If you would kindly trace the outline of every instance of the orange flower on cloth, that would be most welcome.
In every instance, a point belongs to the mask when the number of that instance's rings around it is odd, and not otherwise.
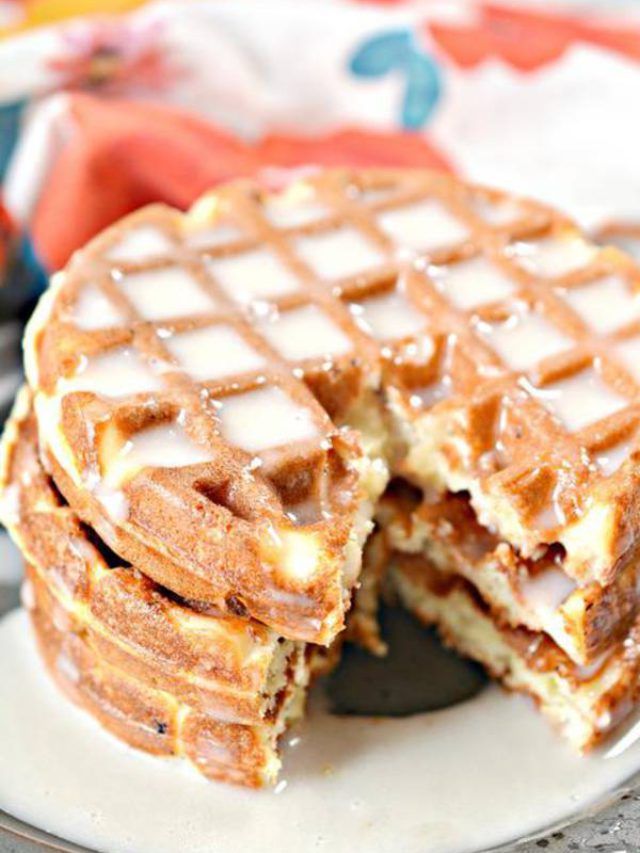
[[[68,98],[68,130],[66,142],[50,166],[31,220],[31,232],[37,255],[50,270],[60,268],[76,248],[121,216],[145,204],[159,200],[185,209],[198,195],[217,183],[243,176],[267,174],[273,167],[284,169],[313,165],[354,166],[414,166],[449,169],[446,159],[424,138],[402,133],[380,133],[348,128],[316,139],[274,134],[251,146],[190,113],[162,105],[101,98],[76,93]]]
[[[2,281],[2,271],[6,264],[8,259],[10,241],[14,235],[14,226],[8,213],[2,203],[1,197],[0,200],[0,281]]]
[[[122,93],[124,89],[152,92],[159,92],[171,86],[183,74],[179,65],[170,59],[164,29],[160,23],[138,23],[125,18],[119,20],[115,19],[81,20],[61,30],[61,42],[58,53],[47,60],[46,68],[55,75],[57,89],[82,89],[99,91],[103,93]]]
[[[558,15],[555,11],[547,12],[484,3],[478,6],[475,23],[459,25],[433,21],[424,25],[427,31],[446,56],[462,68],[472,68],[489,58],[499,58],[520,71],[529,72],[559,60],[571,45],[581,42],[599,46],[640,62],[640,30],[596,24],[580,18]]]

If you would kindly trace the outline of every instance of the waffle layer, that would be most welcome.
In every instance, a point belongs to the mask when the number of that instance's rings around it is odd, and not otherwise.
[[[579,667],[545,634],[510,627],[501,622],[480,599],[472,586],[460,577],[446,577],[423,557],[412,555],[397,555],[389,562],[389,581],[398,594],[403,605],[424,622],[436,626],[445,642],[462,654],[479,662],[507,688],[529,694],[552,723],[577,750],[584,751],[596,746],[627,717],[637,703],[640,691],[640,657],[638,653],[640,623],[635,623],[626,638],[618,643],[595,664],[589,667]]]
[[[176,695],[116,666],[99,653],[86,635],[84,623],[72,612],[63,611],[40,574],[27,567],[30,615],[41,655],[54,680],[74,702],[94,716],[101,725],[129,745],[157,755],[185,758],[209,779],[255,787],[275,782],[280,765],[277,749],[277,740],[289,721],[301,714],[304,702],[304,686],[291,683],[287,685],[273,714],[258,725],[246,725],[224,722],[181,701]]]
[[[13,519],[12,533],[29,561],[25,597],[47,666],[71,698],[127,743],[157,754],[185,756],[210,778],[256,786],[274,781],[279,765],[276,742],[289,720],[301,713],[306,685],[314,665],[311,647],[278,639],[270,629],[248,620],[211,613],[182,603],[130,567],[120,565],[60,497],[40,463],[35,445],[36,429],[27,391],[20,396],[6,433],[2,470],[6,515]],[[589,666],[578,666],[544,633],[511,627],[481,601],[469,583],[455,574],[460,558],[446,570],[420,556],[395,554],[390,563],[384,536],[372,537],[366,550],[364,583],[350,631],[376,652],[384,650],[374,622],[379,587],[384,576],[399,592],[406,606],[426,621],[436,623],[452,646],[481,662],[510,688],[530,692],[575,746],[584,750],[600,740],[631,710],[638,697],[637,627]],[[383,508],[387,537],[393,538],[394,527],[388,497]],[[463,539],[468,545],[472,537],[468,529]]]
[[[552,548],[538,561],[523,559],[517,551],[480,525],[467,496],[450,494],[423,499],[400,485],[388,493],[378,509],[378,516],[393,547],[401,552],[423,554],[435,568],[448,575],[458,574],[471,583],[509,625],[547,633],[577,664],[587,665],[596,661],[627,634],[640,609],[640,584],[638,564],[634,561],[620,571],[612,583],[603,588],[596,581],[580,587],[563,571],[563,561]]]

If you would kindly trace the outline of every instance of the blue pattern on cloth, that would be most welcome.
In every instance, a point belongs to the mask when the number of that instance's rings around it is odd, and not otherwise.
[[[0,181],[4,178],[10,158],[18,139],[22,115],[27,104],[26,99],[14,102],[0,105]]]
[[[418,43],[412,30],[402,29],[385,32],[374,36],[359,45],[349,62],[349,69],[354,76],[366,79],[373,79],[383,77],[391,73],[400,73],[405,79],[405,85],[400,118],[402,126],[409,130],[419,130],[426,124],[441,96],[441,75],[437,64]]]
[[[5,280],[20,293],[15,299],[16,304],[23,305],[43,291],[47,283],[48,273],[38,258],[28,234],[16,234],[12,231],[2,236],[6,243],[4,254],[8,262],[8,268],[0,271],[0,280]],[[19,138],[23,114],[28,104],[28,100],[24,99],[0,105],[0,186],[6,174],[10,160]]]
[[[39,295],[47,287],[49,274],[38,257],[32,242],[28,235],[23,234],[19,241],[17,253],[17,258],[21,268],[20,283],[25,299],[30,299]]]

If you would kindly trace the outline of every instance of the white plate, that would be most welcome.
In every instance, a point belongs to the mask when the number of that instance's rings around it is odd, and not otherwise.
[[[335,853],[441,853],[477,850],[522,837],[582,810],[632,775],[640,766],[640,744],[632,745],[615,759],[600,753],[584,758],[573,755],[524,698],[506,695],[493,686],[467,702],[447,710],[400,719],[335,718],[322,709],[323,697],[316,693],[308,719],[286,738],[284,776],[276,791],[253,792],[207,782],[184,764],[132,751],[104,732],[89,716],[66,703],[41,668],[23,611],[11,613],[0,624],[0,682],[3,691],[0,706],[0,807],[28,823],[90,848],[115,853],[172,853],[176,851],[230,853],[265,850],[287,853],[327,849]]]

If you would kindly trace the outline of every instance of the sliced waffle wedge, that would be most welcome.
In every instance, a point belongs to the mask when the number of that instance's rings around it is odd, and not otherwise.
[[[601,249],[585,240],[574,226],[552,215],[547,224],[515,238],[497,235],[492,228],[479,234],[472,254],[412,272],[414,284],[426,302],[436,345],[429,372],[401,375],[387,385],[387,398],[399,433],[397,473],[432,491],[468,492],[479,520],[527,558],[538,558],[550,544],[561,546],[564,570],[578,582],[607,584],[635,555],[638,543],[640,497],[636,442],[639,408],[637,354],[640,347],[640,276],[632,261],[613,248]]]
[[[402,553],[421,554],[446,577],[459,575],[467,580],[509,625],[547,633],[577,665],[591,665],[625,637],[640,611],[640,568],[636,560],[620,571],[613,582],[604,588],[595,581],[579,587],[564,571],[561,551],[551,548],[538,560],[526,560],[514,549],[478,523],[467,496],[449,494],[436,498],[422,498],[407,487],[394,484],[378,507],[378,517],[392,546]]]
[[[625,639],[616,644],[592,666],[584,667],[575,664],[546,634],[508,626],[497,618],[480,598],[470,584],[460,577],[445,576],[422,556],[397,554],[390,562],[388,579],[398,594],[403,605],[427,624],[435,625],[447,643],[462,654],[479,662],[508,689],[524,692],[533,697],[542,711],[576,749],[582,751],[590,749],[607,737],[630,713],[637,704],[640,692],[640,662],[639,647],[640,623],[636,622]]]

